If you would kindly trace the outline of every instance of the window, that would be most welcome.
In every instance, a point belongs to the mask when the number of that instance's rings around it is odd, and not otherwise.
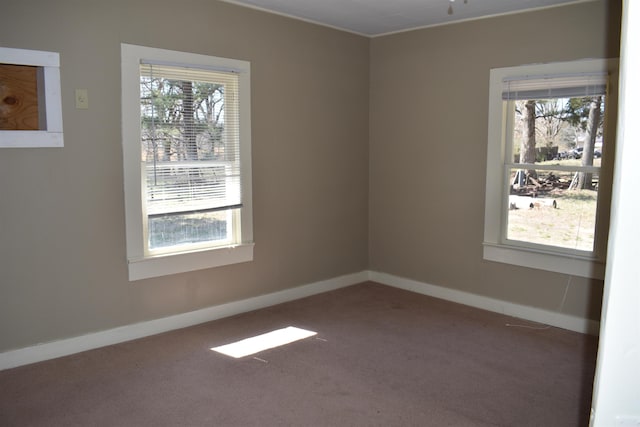
[[[611,89],[617,68],[617,62],[602,59],[495,69],[491,70],[485,220],[484,259],[587,277],[603,278],[610,186],[613,139],[607,131],[606,122],[616,103]]]
[[[127,246],[130,280],[134,280],[248,261],[254,257],[252,240],[249,63],[243,61],[122,44],[122,96],[123,144]]]
[[[64,146],[63,139],[60,80],[60,62],[58,53],[41,51],[6,48],[0,47],[0,147],[17,148],[60,147]]]

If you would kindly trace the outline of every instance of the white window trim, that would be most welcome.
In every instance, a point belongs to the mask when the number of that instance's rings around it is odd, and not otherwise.
[[[0,131],[0,147],[11,148],[28,148],[63,147],[63,132],[60,77],[60,62],[59,53],[42,51],[7,48],[0,47],[0,63],[41,67],[43,71],[42,75],[44,86],[44,91],[39,93],[39,99],[44,105],[46,121],[46,130],[6,130]]]
[[[609,72],[612,76],[617,75],[618,59],[591,59],[559,63],[539,64],[494,69],[490,70],[489,120],[487,154],[487,164],[483,256],[486,260],[590,278],[603,279],[605,267],[604,252],[602,247],[597,247],[592,255],[585,255],[575,252],[555,250],[551,247],[541,245],[519,246],[510,245],[506,239],[504,227],[506,221],[504,173],[505,147],[504,104],[502,100],[502,82],[507,77],[533,75],[560,75],[564,74]],[[602,246],[605,242],[599,241],[598,245]]]
[[[250,96],[250,63],[246,61],[125,44],[121,44],[122,104],[122,129],[127,257],[130,281],[251,261],[253,257],[253,231],[252,202]],[[150,255],[145,253],[145,233],[143,221],[143,197],[141,185],[143,175],[140,145],[140,73],[139,69],[141,60],[161,61],[177,65],[191,65],[199,67],[238,72],[239,77],[240,142],[242,193],[242,208],[240,230],[241,242],[225,246],[220,246],[184,252]]]

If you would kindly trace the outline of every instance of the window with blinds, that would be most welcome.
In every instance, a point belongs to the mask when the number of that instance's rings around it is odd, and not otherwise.
[[[589,277],[601,277],[604,273],[604,259],[608,218],[606,207],[610,197],[611,175],[610,159],[615,135],[606,129],[607,116],[615,114],[615,89],[611,91],[612,77],[615,88],[617,61],[598,59],[492,69],[490,74],[489,117],[485,213],[484,257],[489,260]]]
[[[122,44],[122,122],[127,252],[130,280],[135,280],[249,261],[253,259],[251,170],[250,63],[240,60],[126,44]]]
[[[242,207],[239,152],[238,73],[146,63],[142,63],[140,69],[141,147],[145,173],[145,212],[147,217],[149,250],[153,250],[180,245],[192,245],[207,242],[227,243],[231,238],[233,216],[230,211]]]
[[[511,77],[504,79],[502,97],[507,113],[505,122],[506,150],[504,173],[507,177],[506,224],[505,240],[519,243],[549,246],[590,253],[594,250],[601,157],[604,146],[604,115],[607,81],[607,75],[599,73],[570,75]]]

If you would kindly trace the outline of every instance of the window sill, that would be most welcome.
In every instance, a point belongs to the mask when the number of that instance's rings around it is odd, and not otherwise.
[[[605,268],[605,264],[600,260],[587,257],[574,256],[565,254],[553,253],[535,250],[484,242],[483,258],[486,260],[498,262],[554,272],[576,276],[604,280]]]
[[[143,279],[204,269],[251,261],[253,260],[253,243],[245,243],[237,245],[184,253],[160,255],[141,259],[131,259],[128,262],[129,276],[129,281],[134,281]]]

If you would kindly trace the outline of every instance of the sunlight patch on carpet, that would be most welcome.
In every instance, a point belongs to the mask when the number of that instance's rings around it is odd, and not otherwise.
[[[281,346],[313,336],[317,334],[316,332],[290,326],[290,327],[283,328],[228,344],[211,348],[211,350],[236,358],[239,358],[254,354],[265,350]]]

